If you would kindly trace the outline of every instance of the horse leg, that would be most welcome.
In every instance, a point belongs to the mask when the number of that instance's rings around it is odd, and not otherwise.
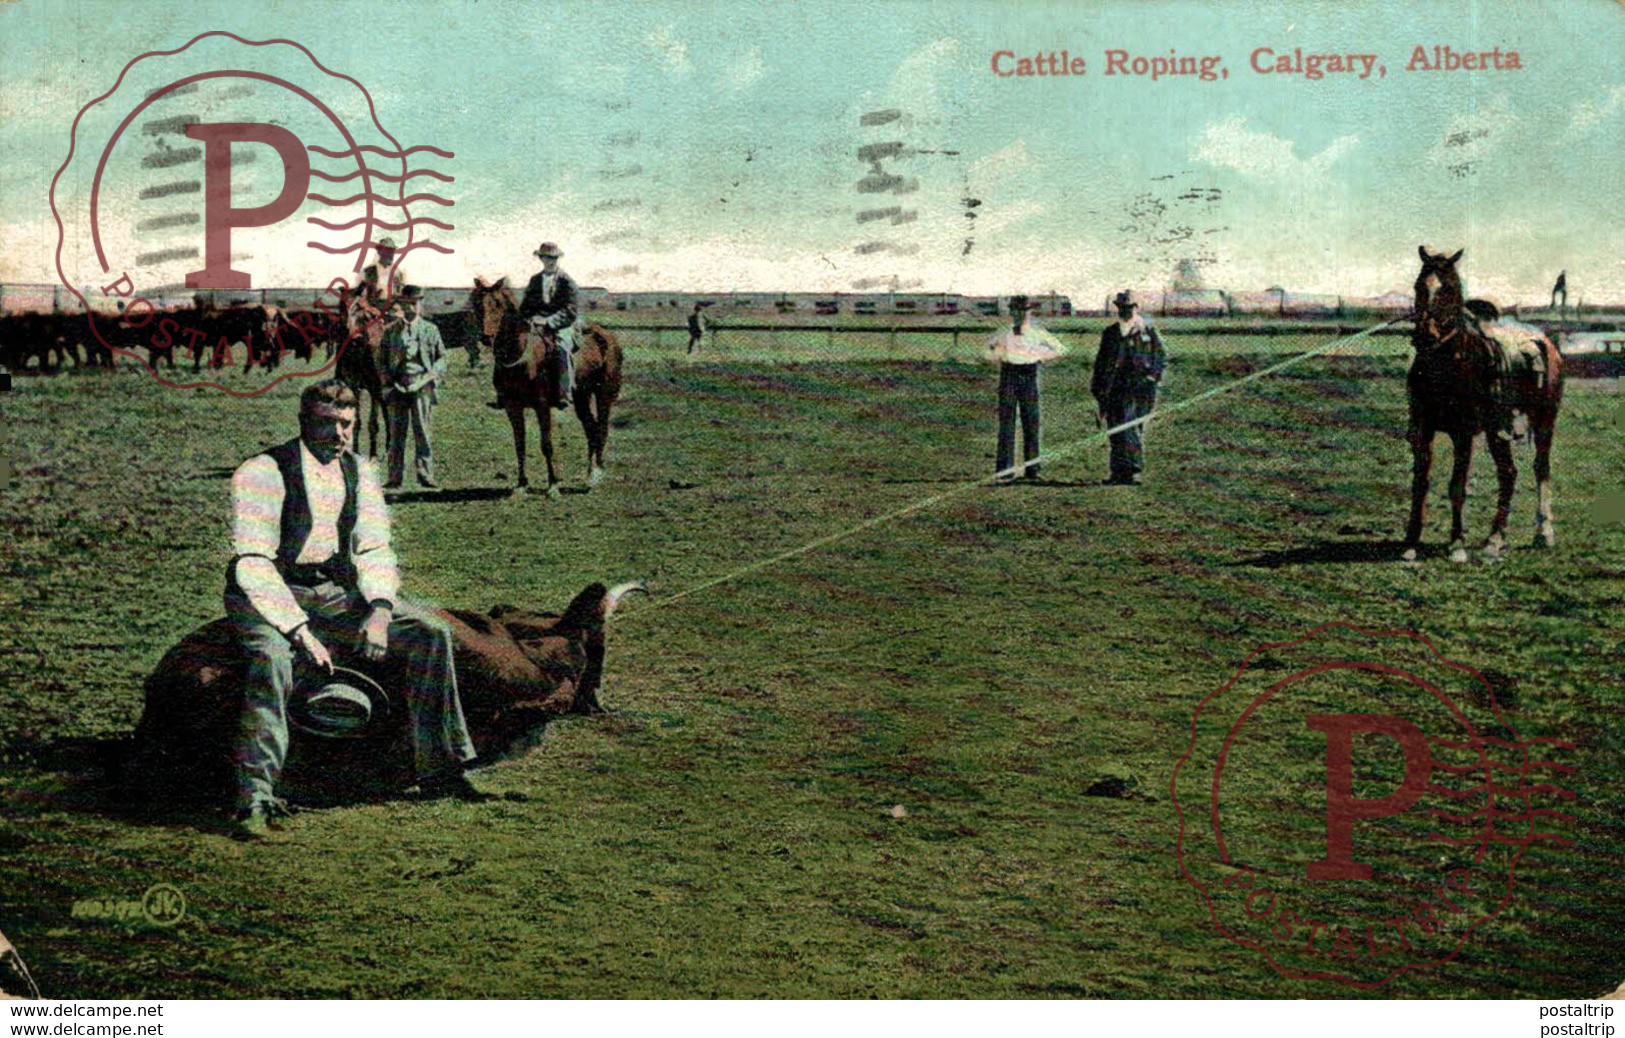
[[[523,488],[529,485],[526,471],[526,439],[525,416],[523,408],[510,402],[505,407],[512,430],[517,470],[517,487]]]
[[[538,419],[542,450],[548,474],[547,493],[549,497],[557,497],[561,494],[558,486],[560,479],[552,442],[552,408],[545,398],[541,402],[533,407]]]
[[[1403,557],[1407,562],[1417,559],[1426,507],[1426,498],[1430,484],[1433,448],[1432,443],[1434,434],[1432,429],[1413,426],[1410,433],[1410,438],[1413,455],[1413,475],[1411,493],[1411,509],[1407,529]]]
[[[1510,442],[1492,433],[1488,438],[1488,447],[1495,464],[1498,478],[1498,495],[1497,508],[1485,546],[1487,556],[1496,557],[1501,553],[1505,543],[1505,533],[1516,481],[1516,467]]]
[[[1451,437],[1453,446],[1453,464],[1449,487],[1449,496],[1452,512],[1452,524],[1450,542],[1450,560],[1457,563],[1466,562],[1468,557],[1464,539],[1464,512],[1468,479],[1472,457],[1474,436],[1470,433],[1452,433]]]
[[[1550,454],[1555,427],[1555,413],[1532,416],[1531,423],[1536,449],[1534,470],[1538,491],[1535,538],[1533,544],[1537,548],[1550,548],[1555,546],[1555,532],[1553,521]]]
[[[583,430],[587,446],[588,486],[596,485],[601,477],[597,463],[597,424],[593,415],[591,394],[587,392],[578,392],[574,399],[574,408]]]
[[[597,406],[597,466],[601,478],[606,468],[605,455],[610,427],[610,420],[613,403],[613,396],[607,388],[600,386],[596,392]]]

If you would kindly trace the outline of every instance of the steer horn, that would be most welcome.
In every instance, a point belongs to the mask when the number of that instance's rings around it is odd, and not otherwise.
[[[607,619],[614,611],[623,596],[634,591],[648,593],[647,584],[643,581],[630,581],[616,586],[607,591],[603,600],[602,615]]]

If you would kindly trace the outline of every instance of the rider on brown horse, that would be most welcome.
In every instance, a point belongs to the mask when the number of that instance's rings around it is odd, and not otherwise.
[[[405,271],[395,262],[396,243],[392,237],[387,236],[377,241],[377,260],[363,269],[360,282],[357,287],[357,296],[380,310],[385,309],[388,304],[398,296],[406,281]]]
[[[556,338],[557,347],[551,353],[552,368],[548,397],[554,408],[564,409],[569,406],[574,391],[574,358],[578,348],[577,330],[579,310],[577,285],[570,276],[559,269],[558,262],[563,252],[554,242],[543,242],[533,254],[542,260],[543,269],[531,278],[519,307],[519,315],[531,323],[532,330],[538,334],[550,331]],[[504,405],[499,401],[487,405],[500,410]],[[494,385],[498,374],[493,372]]]

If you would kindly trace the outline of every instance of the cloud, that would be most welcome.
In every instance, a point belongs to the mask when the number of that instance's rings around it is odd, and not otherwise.
[[[940,38],[919,48],[902,62],[886,88],[885,99],[917,120],[932,120],[940,114],[938,83],[942,74],[952,69],[962,48],[960,42],[951,38]]]
[[[733,61],[727,68],[725,76],[735,90],[742,90],[746,89],[762,78],[766,71],[763,53],[760,47],[753,47],[741,57]]]
[[[1317,154],[1308,158],[1298,157],[1296,142],[1248,127],[1246,116],[1234,115],[1209,125],[1191,141],[1191,159],[1262,179],[1296,182],[1323,177],[1338,160],[1359,143],[1356,135],[1339,136]]]
[[[1033,164],[1023,139],[1017,138],[1011,144],[976,161],[970,169],[967,180],[968,189],[975,195],[989,195],[1000,183],[1019,171]]]
[[[1584,132],[1611,118],[1625,109],[1625,86],[1612,86],[1601,101],[1586,100],[1577,104],[1572,113],[1570,128],[1572,132]]]
[[[664,24],[653,29],[645,35],[644,42],[666,66],[667,71],[676,76],[686,76],[693,68],[688,56],[688,44],[676,38],[673,24]]]

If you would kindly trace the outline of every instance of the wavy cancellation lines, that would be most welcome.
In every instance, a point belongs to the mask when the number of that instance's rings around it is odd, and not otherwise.
[[[407,182],[417,178],[427,178],[447,183],[454,182],[454,177],[431,168],[405,169],[407,155],[424,152],[443,158],[455,158],[454,152],[427,145],[417,145],[402,149],[389,149],[373,145],[361,145],[343,150],[336,150],[308,144],[306,149],[314,155],[330,158],[355,160],[358,167],[345,173],[335,174],[313,168],[310,175],[330,183],[344,183],[360,177],[367,186],[363,191],[341,198],[315,192],[307,193],[307,200],[338,208],[365,203],[366,215],[344,222],[336,222],[307,216],[307,222],[328,230],[348,230],[361,227],[359,239],[336,247],[313,241],[307,242],[309,247],[335,255],[378,249],[375,230],[403,230],[414,236],[419,225],[453,231],[454,224],[428,217],[413,217],[407,207],[420,202],[450,207],[453,201],[431,191],[407,194]],[[445,255],[455,251],[426,238],[420,241],[412,240],[395,250],[397,260],[416,249],[428,249]],[[381,158],[402,160],[403,173],[393,174],[371,168],[365,157],[370,154]],[[371,190],[369,181],[374,178],[385,183],[397,185],[395,198]],[[394,222],[373,213],[376,206],[399,208],[404,219]]]

